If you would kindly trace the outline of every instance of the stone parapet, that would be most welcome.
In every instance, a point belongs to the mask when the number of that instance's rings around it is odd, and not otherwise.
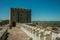
[[[8,36],[7,33],[8,33],[7,30],[8,30],[7,27],[1,27],[0,34],[0,40],[6,40]]]
[[[29,25],[23,24],[21,25],[26,34],[33,38],[33,40],[60,40],[60,31],[56,30],[55,32],[55,30],[53,31],[51,27],[44,28],[40,27],[41,28],[32,26]]]

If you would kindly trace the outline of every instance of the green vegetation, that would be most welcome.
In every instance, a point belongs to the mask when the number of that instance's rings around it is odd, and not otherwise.
[[[31,37],[30,40],[33,40]]]
[[[0,26],[5,25],[9,23],[9,20],[3,20],[0,22]]]
[[[38,23],[39,25],[43,25],[45,27],[51,26],[52,27],[60,27],[60,21],[34,21],[31,23]]]

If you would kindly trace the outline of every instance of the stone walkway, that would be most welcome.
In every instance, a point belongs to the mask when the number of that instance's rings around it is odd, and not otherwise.
[[[8,29],[9,34],[7,40],[29,40],[30,38],[31,37],[27,36],[28,35],[19,28],[15,27],[11,29]]]

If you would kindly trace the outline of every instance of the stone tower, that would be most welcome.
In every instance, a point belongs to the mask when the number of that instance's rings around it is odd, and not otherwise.
[[[31,21],[31,10],[29,9],[17,8],[11,8],[10,11],[10,24],[13,25],[13,23],[17,23],[15,22],[22,23],[30,23]]]

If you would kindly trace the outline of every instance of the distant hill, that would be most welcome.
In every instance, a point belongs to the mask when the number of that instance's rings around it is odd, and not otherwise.
[[[45,26],[50,26],[48,25],[55,27],[56,26],[60,27],[60,21],[32,21],[33,25],[35,23],[41,24]]]
[[[9,23],[9,20],[3,20],[0,22],[0,26],[5,25]]]

